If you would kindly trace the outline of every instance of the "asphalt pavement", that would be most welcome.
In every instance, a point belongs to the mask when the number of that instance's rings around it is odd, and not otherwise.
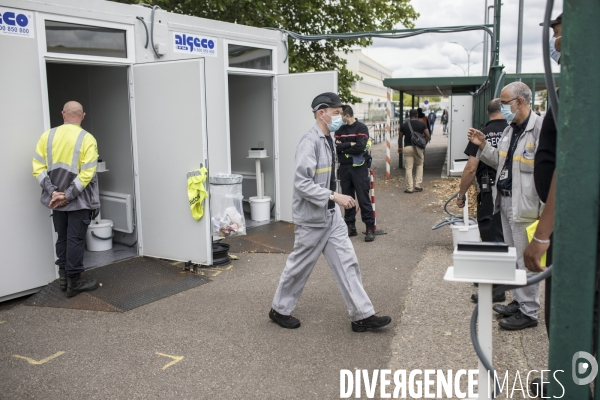
[[[373,145],[374,167],[377,176],[375,191],[378,228],[388,232],[371,243],[365,243],[363,234],[352,239],[361,267],[364,286],[380,315],[391,315],[393,324],[383,330],[353,333],[348,315],[334,279],[323,257],[317,263],[293,315],[301,320],[302,326],[295,330],[282,329],[268,319],[268,312],[287,254],[239,254],[232,268],[216,275],[210,283],[124,313],[110,313],[22,306],[16,301],[0,306],[0,398],[5,399],[292,399],[334,399],[340,396],[340,369],[379,369],[394,365],[399,369],[399,346],[405,350],[403,357],[416,357],[410,350],[411,344],[402,337],[405,322],[404,309],[415,301],[410,297],[424,259],[432,248],[447,258],[452,240],[449,232],[430,230],[442,216],[441,211],[434,213],[427,205],[437,199],[429,189],[431,180],[439,179],[445,156],[447,140],[437,128],[426,154],[424,193],[404,194],[403,171],[398,169],[396,138],[392,138],[392,177],[385,181],[385,144]],[[445,345],[434,336],[427,347],[431,352]],[[455,344],[457,351],[469,351],[466,341]],[[427,293],[420,292],[423,306],[427,308]],[[365,225],[359,222],[356,227],[362,232]]]

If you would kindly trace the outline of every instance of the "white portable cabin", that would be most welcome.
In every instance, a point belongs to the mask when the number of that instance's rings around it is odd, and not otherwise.
[[[108,171],[99,173],[102,209],[111,210],[120,221],[115,221],[116,239],[132,246],[133,254],[211,265],[213,260],[209,201],[205,202],[205,216],[197,223],[191,216],[187,194],[186,173],[203,165],[212,173],[241,173],[248,179],[254,178],[254,161],[247,158],[249,149],[262,142],[270,157],[262,161],[265,194],[274,200],[273,219],[291,221],[292,183],[295,148],[301,135],[315,123],[309,104],[318,93],[337,90],[336,71],[295,74],[288,74],[286,36],[278,31],[221,22],[156,10],[152,26],[150,8],[96,0],[2,0],[0,7],[0,86],[3,97],[0,118],[3,155],[0,159],[3,187],[0,203],[0,301],[35,292],[56,278],[53,229],[49,209],[40,204],[40,187],[32,175],[32,159],[37,141],[43,132],[62,123],[61,110],[65,101],[76,100],[83,104],[86,116],[82,126],[97,138],[100,156]]]

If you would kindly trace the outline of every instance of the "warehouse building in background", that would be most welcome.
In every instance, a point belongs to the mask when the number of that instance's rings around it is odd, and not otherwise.
[[[348,69],[362,78],[362,80],[354,82],[351,89],[352,95],[361,98],[363,102],[352,105],[356,117],[363,121],[381,122],[385,120],[385,113],[387,97],[387,89],[383,84],[383,80],[392,77],[392,71],[377,62],[366,55],[362,49],[352,49],[346,55],[343,51],[336,54],[346,60]]]

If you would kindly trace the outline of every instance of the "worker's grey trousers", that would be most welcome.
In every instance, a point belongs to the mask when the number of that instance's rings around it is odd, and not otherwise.
[[[273,300],[272,308],[279,313],[285,315],[290,315],[295,308],[306,283],[321,253],[323,253],[335,278],[352,321],[358,321],[369,317],[375,313],[374,308],[363,287],[358,262],[352,243],[349,238],[347,227],[341,215],[338,206],[328,212],[326,227],[319,227],[295,226],[295,238],[294,249],[288,258]]]
[[[528,279],[538,274],[526,269],[524,263],[524,251],[528,244],[526,228],[530,223],[513,222],[512,197],[502,196],[498,193],[501,198],[500,208],[504,240],[510,246],[516,248],[517,256],[517,265],[518,269],[526,270]],[[519,289],[513,289],[512,292],[513,299],[520,303],[520,311],[527,316],[537,320],[540,307],[539,294],[539,283]]]

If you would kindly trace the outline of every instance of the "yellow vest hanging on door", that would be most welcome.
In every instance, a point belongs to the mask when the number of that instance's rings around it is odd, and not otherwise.
[[[203,167],[201,168],[187,173],[188,193],[189,202],[192,215],[196,221],[200,220],[202,218],[204,210],[203,204],[208,195],[204,185],[207,177],[207,169]]]

